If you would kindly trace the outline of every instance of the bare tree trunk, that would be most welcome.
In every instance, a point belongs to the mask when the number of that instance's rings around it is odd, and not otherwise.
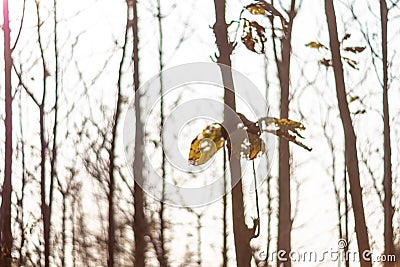
[[[8,0],[3,0],[3,17],[4,21],[2,26],[4,34],[4,51],[5,73],[5,111],[6,115],[5,122],[5,154],[4,177],[2,191],[1,218],[0,217],[1,227],[1,247],[0,264],[1,266],[10,267],[12,260],[11,254],[13,243],[13,239],[11,225],[11,205],[12,183],[12,105],[11,82],[11,73],[12,63],[10,43],[9,11],[8,4]]]
[[[23,266],[25,263],[25,258],[23,254],[23,247],[24,249],[26,239],[24,221],[25,223],[24,208],[25,194],[27,181],[26,176],[26,157],[24,135],[22,119],[22,94],[20,94],[19,107],[20,134],[21,142],[21,163],[22,167],[21,174],[22,179],[21,183],[21,196],[18,200],[18,207],[20,211],[21,215],[19,219],[20,241],[18,254],[19,258],[18,262],[19,266]]]
[[[250,241],[253,237],[255,228],[250,230],[245,224],[243,196],[241,176],[241,169],[239,159],[228,155],[230,163],[231,180],[233,185],[237,181],[238,181],[232,190],[232,205],[233,227],[236,259],[238,267],[246,267],[250,266],[252,255],[252,251],[250,245]],[[226,67],[231,67],[231,56],[233,48],[233,44],[228,41],[227,26],[225,16],[226,0],[214,0],[216,18],[216,22],[214,26],[214,31],[216,38],[216,42],[219,52],[217,59],[220,66],[224,88],[224,105],[236,111],[235,97],[233,79],[231,70]],[[236,125],[232,125],[229,114],[226,108],[224,110],[224,122],[228,132],[236,127]]]
[[[140,95],[139,90],[140,86],[139,73],[139,54],[138,56],[139,49],[138,45],[139,41],[138,30],[138,23],[137,0],[133,0],[133,21],[132,25],[133,35],[133,65],[134,71],[133,76],[134,82],[135,98],[134,102],[136,123],[135,150],[135,155],[133,165],[135,181],[134,190],[134,206],[135,210],[134,217],[134,226],[135,248],[135,267],[145,267],[145,253],[146,245],[145,238],[146,229],[144,209],[143,191],[137,181],[143,182],[143,145],[144,139],[142,121],[141,123]]]
[[[159,259],[160,267],[167,267],[168,263],[167,252],[165,246],[165,234],[166,224],[164,212],[165,212],[165,205],[164,201],[165,197],[166,173],[166,157],[164,151],[163,131],[164,127],[164,112],[163,81],[163,73],[164,68],[163,55],[163,34],[162,21],[163,17],[161,11],[161,1],[157,0],[157,14],[159,33],[159,53],[160,89],[160,142],[162,154],[161,173],[162,171],[162,198],[160,204],[159,216],[160,218],[160,249],[161,255],[159,255]]]
[[[122,97],[122,83],[123,67],[125,59],[127,46],[129,23],[130,23],[129,16],[129,6],[127,6],[126,11],[126,23],[124,37],[124,41],[122,49],[122,54],[119,66],[118,80],[117,85],[117,98],[113,120],[112,134],[111,145],[109,152],[109,163],[108,176],[109,180],[108,203],[108,239],[107,246],[108,252],[107,267],[114,267],[115,263],[115,246],[116,248],[115,235],[116,228],[115,225],[115,206],[114,202],[115,192],[115,174],[116,168],[115,163],[115,159],[117,151],[117,144],[116,146],[118,124],[120,117],[121,113]]]
[[[108,251],[107,266],[110,267],[114,267],[115,240],[115,215],[114,204],[115,184],[115,180],[114,173],[115,167],[114,163],[115,159],[115,137],[117,124],[114,120],[113,133],[112,142],[112,146],[110,150],[109,161],[109,171],[108,169],[109,182],[108,187],[109,185],[108,198],[108,232],[107,247]],[[117,105],[117,109],[115,115],[119,113],[118,102]]]
[[[67,266],[66,251],[66,242],[67,238],[66,231],[66,222],[67,216],[66,218],[67,208],[67,194],[66,192],[62,192],[62,250],[61,259],[62,267],[66,267]]]
[[[50,267],[49,257],[50,259],[50,217],[49,206],[46,200],[46,163],[47,141],[45,137],[45,108],[47,89],[47,79],[49,75],[44,55],[44,49],[40,29],[42,22],[40,16],[40,6],[39,1],[36,1],[37,23],[38,45],[39,43],[40,54],[42,63],[43,79],[42,77],[43,86],[42,97],[41,101],[39,105],[39,116],[40,138],[40,143],[41,147],[40,152],[41,153],[40,170],[41,209],[43,224],[44,246],[44,259],[45,267]]]
[[[41,180],[40,184],[41,188],[41,210],[43,219],[44,239],[44,249],[45,249],[44,253],[45,267],[49,267],[50,247],[50,236],[49,213],[49,207],[46,202],[46,180],[45,182],[46,177],[45,173],[46,153],[45,127],[44,110],[44,100],[40,106],[40,118],[39,122],[40,126],[40,132],[41,154],[41,160],[40,164],[41,174]]]
[[[228,253],[227,238],[228,234],[227,217],[227,195],[228,194],[224,193],[223,198],[223,241],[222,256],[223,260],[222,267],[227,267],[228,263]],[[225,148],[224,147],[223,154],[223,168],[224,188],[224,192],[227,192],[227,184],[226,165],[226,161],[227,161]]]
[[[266,249],[265,253],[266,255],[270,255],[271,243],[271,230],[272,210],[272,203],[271,188],[271,184],[272,176],[268,174],[266,183],[267,183],[266,193],[267,195],[267,236]],[[268,62],[266,59],[264,62],[265,82],[266,87],[265,93],[265,97],[267,104],[268,102],[269,89],[268,70]],[[267,167],[269,163],[268,155],[266,154],[267,158],[266,159]],[[269,112],[268,107],[266,111],[267,113]]]
[[[344,151],[344,159],[345,159],[343,171],[344,171],[344,195],[345,215],[345,229],[344,227],[345,232],[345,234],[344,232],[346,244],[349,244],[349,213],[348,194],[348,186],[347,171],[346,166],[347,162],[346,157],[346,148]],[[346,259],[345,260],[346,267],[349,267],[349,261],[350,260]],[[345,252],[346,254],[348,250],[348,246],[346,246],[345,248]]]
[[[196,228],[197,232],[197,265],[200,267],[202,266],[202,256],[201,249],[202,245],[201,232],[201,222],[202,214],[200,213],[201,214],[196,214],[197,220],[197,224]]]
[[[53,138],[51,159],[50,162],[50,181],[49,204],[49,227],[51,227],[51,219],[53,202],[54,182],[56,178],[57,172],[56,174],[57,154],[57,138],[58,132],[57,134],[58,124],[58,117],[59,85],[59,62],[58,39],[58,32],[57,28],[58,24],[57,19],[57,1],[55,0],[53,2],[53,15],[54,27],[53,31],[54,35],[54,45],[55,67],[55,96],[54,111],[54,120],[52,136]]]
[[[287,256],[291,249],[291,232],[292,228],[291,207],[290,174],[290,157],[289,144],[287,140],[280,138],[279,141],[279,177],[278,181],[279,199],[278,222],[278,240],[277,249],[285,251]],[[282,40],[281,59],[278,58],[275,37],[273,35],[273,42],[275,59],[277,66],[281,90],[280,117],[283,118],[288,118],[289,112],[289,97],[290,79],[291,45],[292,26],[296,13],[295,7],[296,1],[292,0],[289,12],[288,13],[289,17],[288,24],[287,33],[284,39]],[[278,267],[281,263],[285,266],[291,266],[291,261],[282,262],[277,260]]]
[[[91,266],[90,262],[93,258],[93,257],[89,251],[91,245],[87,242],[88,232],[85,218],[84,217],[84,213],[81,205],[77,205],[75,206],[77,213],[77,230],[78,244],[79,249],[76,251],[78,252],[82,263],[81,266]]]
[[[76,214],[75,207],[75,201],[76,197],[74,194],[72,197],[72,203],[70,204],[71,208],[70,220],[71,222],[72,242],[71,247],[72,245],[72,266],[75,267],[76,267],[76,258],[77,260],[76,248],[77,242],[76,233],[75,212]]]
[[[355,228],[357,239],[358,248],[360,252],[359,259],[362,266],[372,266],[370,261],[366,261],[362,256],[362,252],[370,249],[367,228],[365,218],[360,181],[359,169],[356,142],[356,136],[354,131],[346,97],[346,91],[344,79],[343,66],[341,61],[340,48],[340,44],[338,38],[336,18],[333,2],[333,0],[325,0],[325,9],[327,20],[330,39],[330,45],[336,85],[336,90],[340,115],[344,130],[345,141],[346,163],[350,186],[350,193],[352,200],[355,223]]]
[[[383,75],[383,109],[384,131],[384,177],[383,181],[384,193],[384,237],[385,249],[384,251],[385,255],[394,255],[393,222],[394,208],[392,204],[392,181],[391,158],[391,150],[390,127],[389,121],[390,119],[389,113],[388,94],[388,52],[387,47],[388,39],[387,41],[388,13],[388,9],[386,0],[380,0],[381,23],[382,41],[381,39],[382,51]],[[387,263],[388,267],[393,263]]]

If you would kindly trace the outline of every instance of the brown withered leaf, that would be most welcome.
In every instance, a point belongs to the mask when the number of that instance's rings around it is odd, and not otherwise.
[[[363,52],[366,48],[367,47],[345,47],[344,50],[350,52],[355,53],[359,53]]]
[[[367,113],[366,112],[366,110],[364,109],[360,109],[362,110],[357,110],[356,112],[352,112],[353,115],[358,115]]]
[[[296,139],[298,138],[296,137],[305,138],[298,132],[306,129],[302,123],[288,119],[280,119],[272,117],[265,117],[259,119],[259,124],[263,126],[263,131],[274,134],[281,138],[283,138],[309,151],[313,150],[312,149]]]
[[[249,21],[245,19],[244,18],[243,29],[243,35],[241,39],[242,41],[248,49],[254,52],[261,54],[265,52],[265,43],[267,39],[265,35],[265,28],[255,21]],[[255,46],[258,45],[258,47]]]
[[[237,158],[244,158],[249,160],[253,160],[261,155],[265,152],[265,144],[258,133],[254,133],[247,128],[240,128],[230,134],[230,138],[227,143],[228,151]]]
[[[255,29],[258,35],[262,41],[266,41],[265,32],[265,28],[259,24],[259,23],[255,21],[251,21],[249,25],[254,29]]]
[[[359,99],[359,96],[351,96],[349,100],[349,104],[353,102],[354,102]]]
[[[289,141],[294,143],[299,146],[307,150],[307,151],[311,151],[312,149],[296,139],[296,136],[291,134],[288,132],[281,129],[279,129],[275,131],[275,133],[276,135]]]
[[[259,0],[254,3],[250,4],[245,7],[251,14],[256,15],[272,15],[274,16],[283,17],[283,16],[273,5],[262,0]]]
[[[285,18],[273,5],[262,0],[259,0],[254,3],[250,4],[245,7],[250,13],[254,15],[275,16],[280,18],[283,30],[286,35],[287,31],[287,26],[288,24]]]
[[[249,149],[248,153],[243,154],[245,157],[251,160],[255,159],[256,158],[265,152],[265,144],[263,140],[259,137],[259,135],[251,133],[252,132],[246,132],[248,133]]]
[[[210,160],[216,153],[220,149],[226,144],[230,153],[231,152],[237,157],[243,157],[247,159],[252,160],[260,156],[265,150],[265,144],[261,137],[262,132],[271,133],[292,142],[305,149],[311,151],[309,147],[297,140],[297,137],[303,138],[298,131],[306,130],[304,126],[301,122],[294,121],[289,119],[279,119],[272,117],[267,117],[261,118],[256,122],[249,121],[243,114],[237,113],[243,124],[241,128],[233,132],[227,140],[223,137],[227,135],[220,123],[214,123],[207,126],[191,143],[189,155],[189,163],[196,166],[204,164]]]
[[[342,58],[348,65],[354,69],[359,70],[358,66],[358,62],[347,57],[342,57]]]
[[[257,52],[255,49],[256,40],[253,38],[252,33],[251,31],[246,31],[244,36],[242,36],[241,40],[250,51]]]
[[[331,67],[332,65],[332,61],[333,60],[324,58],[320,60],[319,59],[319,64],[323,65],[327,67]]]

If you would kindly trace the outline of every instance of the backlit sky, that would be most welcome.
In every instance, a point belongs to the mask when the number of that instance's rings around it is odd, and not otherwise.
[[[304,132],[305,142],[313,148],[311,153],[291,144],[294,168],[292,178],[294,226],[292,236],[292,250],[313,251],[323,251],[337,248],[337,215],[335,197],[331,180],[331,156],[321,125],[328,118],[328,132],[337,148],[336,155],[337,160],[336,171],[337,179],[341,180],[343,176],[343,136],[341,123],[339,119],[332,71],[318,64],[318,60],[330,54],[304,47],[309,41],[319,41],[328,46],[329,42],[324,11],[323,1],[308,0],[303,3],[294,23],[292,42],[293,50],[291,73],[291,91],[293,98],[290,105],[290,118],[302,121],[308,129]],[[123,1],[98,0],[76,1],[59,1],[59,32],[61,59],[64,68],[62,85],[64,98],[69,104],[76,103],[76,109],[71,120],[79,123],[81,114],[88,114],[91,104],[101,103],[107,106],[114,105],[118,63],[121,51],[114,47],[122,45],[125,20],[125,5]],[[164,47],[166,68],[193,62],[210,62],[216,53],[215,38],[211,28],[215,21],[213,1],[161,1],[164,15]],[[353,116],[361,155],[371,151],[368,161],[377,178],[381,182],[383,161],[383,143],[381,111],[381,88],[371,61],[371,53],[368,47],[365,52],[351,57],[360,62],[358,71],[345,65],[347,89],[351,96],[359,96],[363,103],[357,101],[349,106],[353,113],[366,108],[367,114]],[[266,77],[268,81],[268,96],[272,116],[279,116],[279,91],[275,65],[271,48],[271,37],[268,36],[268,49],[265,57],[251,52],[239,43],[232,57],[233,67],[247,76],[256,84],[262,95],[266,92]],[[340,36],[351,33],[348,45],[361,46],[367,45],[359,30],[360,26],[367,31],[379,54],[379,6],[375,2],[370,11],[364,1],[354,1],[354,9],[361,22],[354,22],[347,7],[351,1],[335,1]],[[393,63],[391,72],[394,76],[389,93],[392,131],[392,159],[395,195],[400,199],[399,173],[399,111],[399,56],[395,50],[400,45],[398,22],[399,9],[395,8],[389,16],[394,18],[389,27],[389,58]],[[156,1],[139,1],[140,54],[141,84],[158,73],[158,33],[157,22],[154,16]],[[194,210],[202,213],[203,266],[215,266],[221,259],[221,222],[218,218],[222,216],[221,202]],[[168,235],[174,240],[169,244],[171,257],[177,264],[181,262],[187,244],[194,249],[196,235],[194,226],[195,216],[184,210],[170,207],[167,213],[172,223]],[[367,221],[374,249],[380,253],[383,249],[383,213],[372,185],[372,180],[364,164],[360,164]],[[34,1],[27,1],[26,15],[20,40],[13,55],[14,62],[34,66],[38,51],[35,32],[36,19]],[[25,114],[31,114],[23,121],[28,142],[37,144],[36,109],[27,99],[24,109]],[[22,9],[22,0],[10,0],[12,36],[13,41],[16,36]],[[42,15],[46,20],[41,29],[47,37],[52,30],[51,1],[43,1]],[[237,19],[242,7],[250,1],[228,1],[227,21]],[[263,250],[266,243],[266,206],[261,221],[261,236],[251,243]],[[81,97],[84,88],[78,78],[77,66],[87,84],[103,69],[101,76],[89,89],[89,98]],[[246,219],[249,223],[255,214],[254,195],[246,190]],[[69,165],[74,156],[74,150],[66,149],[59,163],[61,168]],[[40,66],[37,70],[33,67],[26,70],[30,78],[39,77],[31,81],[32,86],[40,86]],[[199,97],[199,91],[193,90],[183,96],[180,103]],[[198,124],[191,134],[189,129],[181,138],[194,137],[203,126]],[[394,218],[396,230],[399,236],[400,219],[398,214]],[[273,248],[276,242],[276,222],[273,218]],[[84,187],[89,197],[95,190],[88,184]],[[230,255],[234,254],[232,232],[230,231]],[[275,188],[277,169],[276,161],[272,172]],[[352,233],[350,249],[355,249],[355,235]],[[190,144],[192,138],[179,140],[179,144]],[[71,59],[71,46],[78,39]],[[316,266],[304,263],[297,263],[293,266]],[[0,83],[1,97],[3,101],[4,88]],[[132,99],[133,95],[126,89],[127,98]],[[49,53],[47,58],[51,64],[55,64]],[[121,138],[119,142],[121,156],[123,151]],[[261,195],[261,206],[265,202],[265,195]],[[53,44],[47,44],[46,49],[51,50]],[[252,177],[245,177],[245,185]],[[172,98],[166,107],[172,107]],[[320,266],[333,266],[328,262]],[[93,114],[100,121],[102,116]],[[273,212],[277,212],[275,200]],[[399,203],[395,202],[396,207],[399,212]],[[3,69],[4,63],[2,58],[0,64]],[[267,78],[265,74],[265,61],[267,69]],[[166,110],[167,117],[172,108]],[[88,199],[87,208],[92,205]],[[130,80],[124,84],[129,87]],[[276,198],[276,189],[272,193]],[[2,71],[1,80],[5,79]],[[104,63],[110,58],[109,64]]]

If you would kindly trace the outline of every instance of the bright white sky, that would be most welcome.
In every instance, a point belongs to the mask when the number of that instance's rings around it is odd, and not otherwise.
[[[292,236],[293,249],[305,251],[324,251],[337,248],[337,213],[331,178],[331,155],[323,135],[321,124],[324,119],[329,118],[329,133],[337,146],[337,156],[336,174],[339,181],[343,176],[342,128],[338,117],[332,72],[317,64],[318,60],[329,55],[308,48],[303,45],[313,40],[329,45],[322,1],[306,0],[295,21],[293,36],[292,92],[295,99],[291,102],[291,118],[303,121],[307,128],[304,133],[305,143],[314,148],[311,154],[295,146],[290,146],[293,153],[293,202],[297,207]],[[109,106],[113,105],[120,50],[115,50],[115,42],[122,44],[125,21],[125,5],[123,1],[93,0],[81,1],[80,0],[59,1],[59,29],[62,63],[66,70],[63,74],[63,96],[68,103],[76,102],[77,110],[72,121],[79,121],[80,115],[89,112],[87,99],[82,97],[82,87],[77,76],[76,65],[82,73],[83,79],[89,84],[103,67],[104,73],[89,90],[90,106],[99,103]],[[214,37],[211,27],[215,21],[213,1],[190,1],[163,1],[164,23],[164,44],[166,67],[193,62],[210,62],[216,50]],[[353,112],[366,107],[368,113],[354,117],[360,153],[374,153],[367,159],[379,182],[382,175],[382,126],[380,114],[381,106],[380,86],[370,60],[370,53],[368,47],[365,52],[351,57],[361,62],[358,71],[345,66],[348,91],[354,96],[359,96],[365,106],[357,102],[350,104]],[[154,16],[156,1],[141,1],[139,5],[141,79],[142,83],[158,73],[158,28]],[[400,107],[395,99],[399,99],[399,57],[394,50],[400,44],[396,19],[389,27],[390,47],[389,59],[393,60],[392,73],[398,77],[393,80],[390,96],[393,149],[393,166],[396,193],[399,198],[399,141],[398,116]],[[220,261],[221,231],[222,224],[219,219],[222,215],[221,203],[217,202],[195,211],[204,213],[202,220],[203,266],[213,266]],[[34,66],[37,52],[35,29],[36,21],[33,1],[27,1],[27,10],[21,38],[13,56],[16,63],[24,63],[27,75],[26,79],[38,77],[30,82],[31,86],[40,86],[40,68],[29,70],[30,65]],[[180,263],[187,244],[195,253],[196,232],[194,227],[195,217],[184,210],[170,208],[168,214],[172,223],[169,235],[172,240],[169,245],[172,259]],[[373,248],[380,252],[382,248],[383,219],[381,210],[369,176],[364,164],[360,164],[361,168],[369,230],[374,241]],[[233,56],[233,67],[247,76],[258,86],[260,91],[265,95],[264,57],[250,52],[240,42]],[[335,1],[339,26],[339,36],[350,33],[349,45],[365,46],[358,23],[353,22],[346,6],[351,1]],[[362,27],[374,38],[373,45],[379,42],[378,5],[373,5],[374,17],[363,1],[356,1],[354,10],[360,18]],[[266,56],[268,60],[269,99],[273,115],[278,117],[279,99],[278,84],[272,51],[268,49]],[[37,144],[36,107],[30,102],[24,106],[24,114],[32,114],[24,120],[27,141]],[[22,0],[10,0],[12,37],[14,41],[18,29],[22,6]],[[250,2],[234,0],[228,3],[227,21],[237,19],[242,7]],[[42,29],[46,34],[52,30],[51,1],[42,1],[43,6],[42,15],[46,20]],[[261,222],[261,236],[252,243],[265,250],[266,208],[262,207],[264,215]],[[248,222],[255,214],[253,195],[246,191],[246,209]],[[61,169],[70,165],[76,151],[66,149],[63,160],[59,162]],[[45,55],[50,64],[54,64],[52,57],[52,45],[48,43],[51,37],[43,39],[49,52]],[[74,52],[73,60],[69,59],[74,38],[82,32]],[[276,221],[274,218],[272,233],[274,246],[276,242]],[[196,89],[181,100],[198,97]],[[399,216],[395,216],[395,226],[399,233]],[[355,235],[351,236],[351,249],[355,249]],[[233,256],[233,239],[230,235],[230,252]],[[90,196],[92,187],[88,183],[85,188]],[[298,262],[295,266],[316,266]],[[176,51],[177,44],[183,36],[184,40]],[[395,9],[392,16],[399,15],[399,9]],[[263,194],[260,201],[262,206],[266,199]],[[72,122],[65,122],[65,126],[71,127]],[[126,91],[127,97],[132,98],[130,91]],[[103,65],[110,56],[110,64]],[[95,114],[96,119],[101,120],[100,114]],[[192,136],[196,136],[199,130],[194,130]],[[269,49],[272,40],[268,35]],[[1,97],[4,89],[0,83]],[[327,116],[327,106],[332,108]],[[320,266],[332,266],[331,262]],[[186,141],[179,139],[180,145]],[[277,212],[275,203],[273,212]],[[276,175],[276,168],[271,174]],[[0,60],[3,69],[4,61]],[[295,190],[298,183],[299,191]]]

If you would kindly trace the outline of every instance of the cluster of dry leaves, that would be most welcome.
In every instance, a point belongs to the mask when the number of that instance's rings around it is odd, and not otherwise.
[[[239,158],[244,158],[250,160],[257,158],[265,152],[265,144],[261,136],[262,133],[270,133],[294,143],[311,152],[311,149],[296,138],[303,138],[298,131],[306,130],[302,123],[288,119],[280,119],[272,117],[267,117],[261,118],[256,122],[250,121],[242,113],[237,113],[241,122],[238,126],[237,130],[229,135],[221,123],[214,123],[207,126],[202,131],[191,143],[189,155],[189,163],[196,166],[204,164],[210,160],[218,151],[226,145],[228,150],[229,154]],[[265,53],[265,44],[267,40],[265,27],[261,25],[256,21],[242,18],[242,13],[246,11],[253,15],[260,15],[265,16],[272,20],[276,17],[280,19],[282,28],[281,30],[285,36],[288,29],[288,23],[284,17],[273,5],[262,0],[245,6],[238,21],[243,23],[243,33],[241,40],[250,51],[261,54]],[[316,49],[319,44],[315,43]]]
[[[265,27],[261,26],[257,21],[251,21],[242,17],[241,19],[243,22],[243,34],[241,39],[244,45],[251,51],[261,54],[265,53],[265,44],[267,40]],[[268,17],[272,20],[275,16],[276,17],[280,18],[283,33],[286,34],[287,28],[287,22],[283,15],[271,4],[264,1],[258,1],[254,3],[245,6],[245,10],[246,10],[253,15],[260,15]]]
[[[240,157],[250,160],[257,158],[265,152],[265,144],[261,136],[262,132],[270,133],[294,143],[311,152],[311,149],[296,138],[303,138],[298,131],[306,130],[302,123],[288,119],[279,119],[272,117],[265,117],[261,118],[256,122],[249,121],[243,114],[238,113],[241,123],[238,124],[238,129],[229,135],[221,123],[214,123],[205,127],[201,133],[192,141],[189,154],[189,163],[196,166],[204,164],[210,160],[218,151],[226,145],[229,153],[239,158]]]
[[[356,54],[360,53],[364,51],[366,47],[362,46],[345,46],[345,41],[349,39],[351,36],[349,33],[345,34],[340,43],[340,46],[343,54],[349,53]],[[313,41],[312,41],[305,45],[313,49],[329,51],[329,49],[323,44],[319,42]],[[358,70],[358,61],[352,59],[347,56],[341,56],[342,60],[348,64],[348,65],[354,69]],[[325,66],[327,67],[331,67],[333,63],[332,64],[332,59],[324,57],[320,60],[319,61],[320,64]]]

